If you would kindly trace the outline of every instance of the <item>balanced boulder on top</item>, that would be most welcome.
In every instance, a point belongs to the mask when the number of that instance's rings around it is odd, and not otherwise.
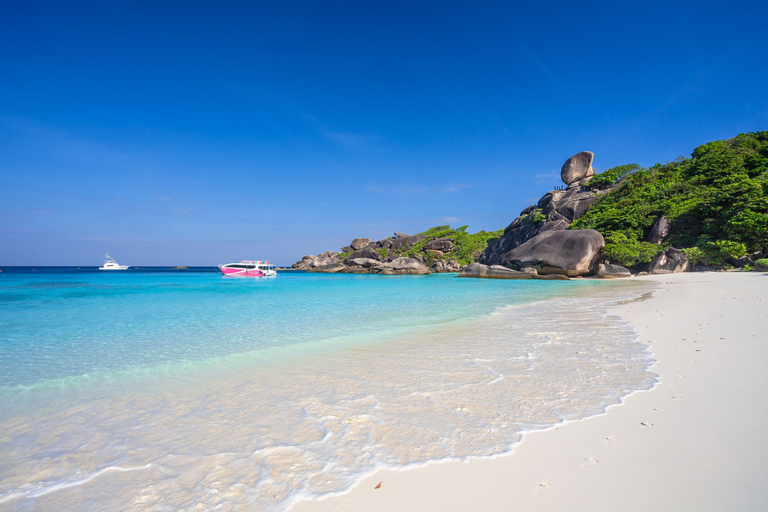
[[[576,182],[595,175],[592,165],[594,154],[589,151],[583,151],[572,156],[564,163],[561,169],[561,179],[566,185],[570,185]]]

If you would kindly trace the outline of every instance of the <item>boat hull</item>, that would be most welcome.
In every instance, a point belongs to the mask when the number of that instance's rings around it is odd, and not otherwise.
[[[249,269],[227,268],[219,267],[220,271],[227,276],[253,277],[266,277],[265,273],[259,270],[255,269]]]

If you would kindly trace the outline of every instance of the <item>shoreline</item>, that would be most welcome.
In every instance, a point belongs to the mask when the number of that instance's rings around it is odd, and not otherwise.
[[[762,343],[762,330],[768,323],[764,308],[768,301],[766,274],[717,272],[644,276],[633,279],[658,282],[658,286],[648,295],[623,304],[612,310],[632,324],[656,361],[651,370],[660,376],[652,389],[632,392],[618,404],[609,406],[604,413],[541,430],[527,432],[510,452],[489,457],[439,463],[403,470],[380,469],[343,495],[295,503],[290,512],[422,510],[460,511],[469,510],[677,510],[768,510],[768,442],[762,437],[768,429],[768,408],[759,402],[761,393],[768,391],[768,343]]]

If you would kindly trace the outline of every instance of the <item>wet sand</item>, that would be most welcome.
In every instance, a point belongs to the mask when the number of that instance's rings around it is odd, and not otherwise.
[[[652,350],[660,380],[652,390],[634,393],[604,414],[541,431],[527,433],[512,453],[500,457],[434,464],[404,471],[382,470],[367,478],[345,495],[295,504],[291,512],[360,511],[532,511],[555,510],[584,511],[761,511],[768,510],[768,348],[768,273],[690,273],[636,278],[659,283],[651,295],[619,306],[616,312],[628,320]]]

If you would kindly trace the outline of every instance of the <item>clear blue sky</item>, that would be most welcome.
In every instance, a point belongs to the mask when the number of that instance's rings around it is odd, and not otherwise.
[[[438,224],[469,225],[469,231],[503,229],[524,208],[559,183],[559,168],[567,157],[581,150],[594,150],[597,171],[629,162],[649,165],[689,154],[697,144],[768,128],[768,3],[644,2],[416,2],[412,1],[286,2],[21,2],[2,0],[0,19],[0,265],[96,265],[107,250],[121,263],[135,265],[210,265],[247,258],[266,259],[282,264],[346,244],[357,236],[384,238],[394,231],[417,232]]]

